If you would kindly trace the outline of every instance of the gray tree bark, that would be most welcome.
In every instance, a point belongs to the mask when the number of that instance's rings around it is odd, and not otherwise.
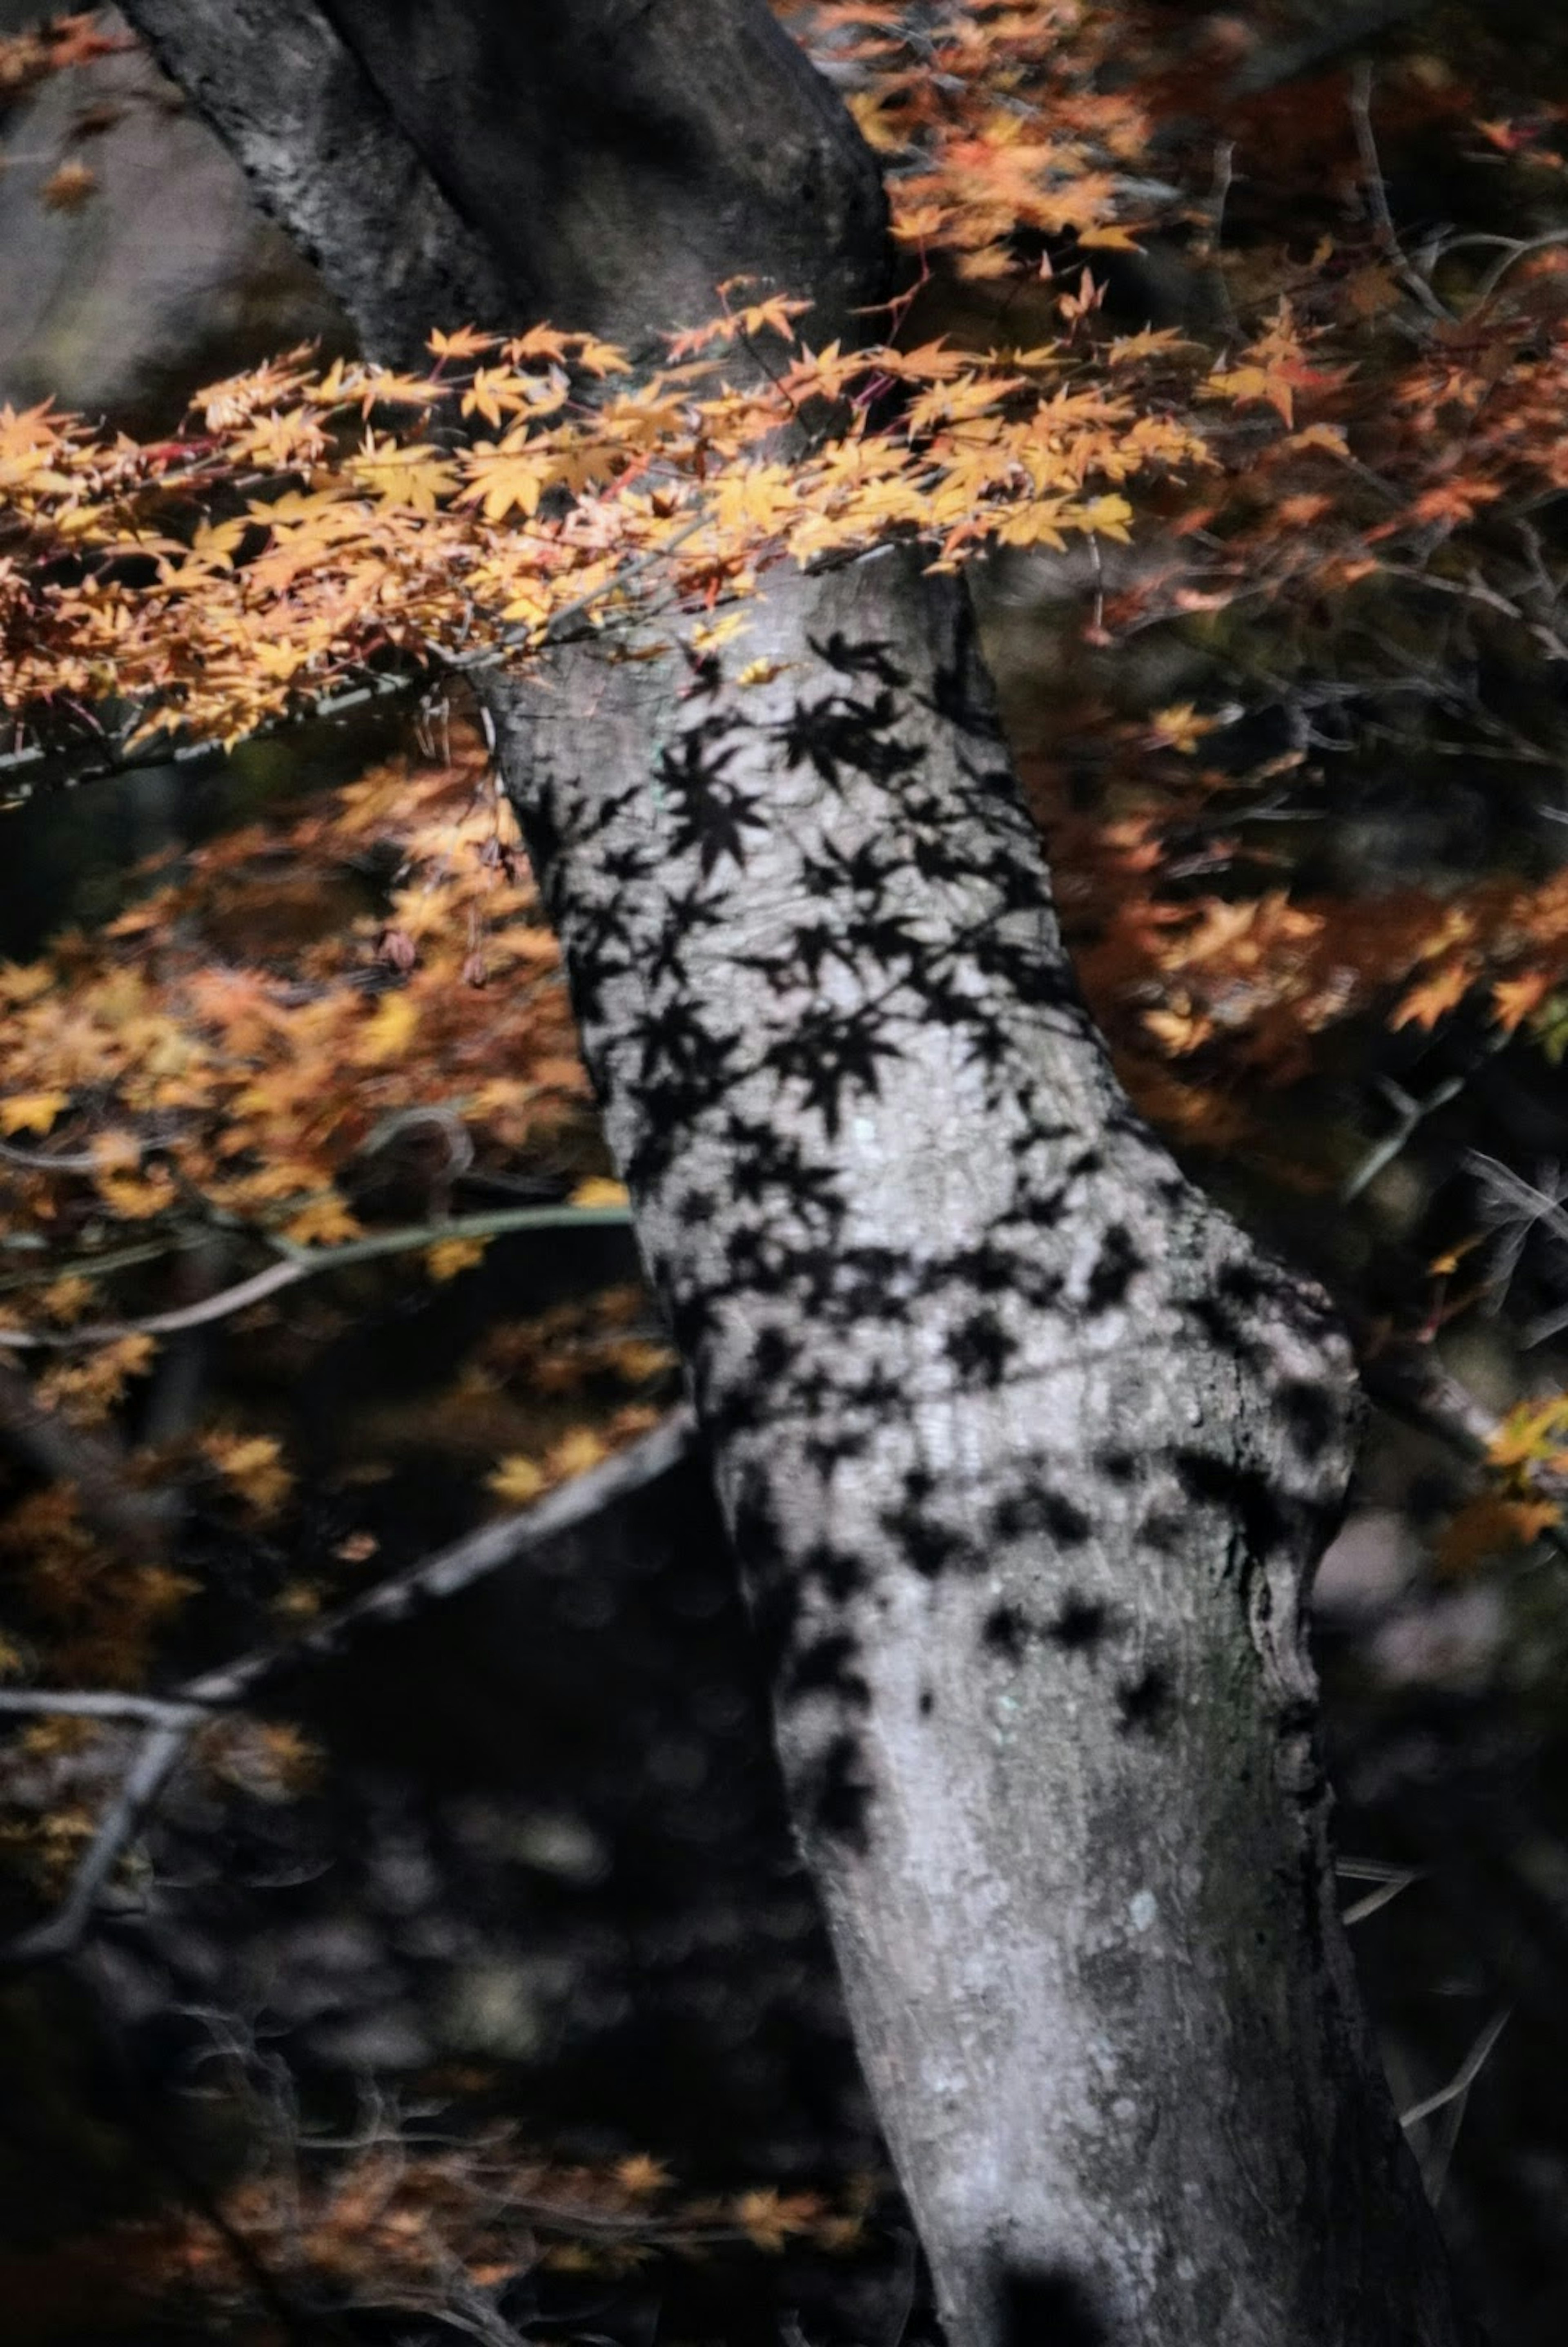
[[[801,1839],[826,1905],[866,2068],[956,2347],[1058,2341],[1113,2347],[1444,2347],[1461,2337],[1436,2238],[1360,2014],[1334,1898],[1302,1596],[1348,1471],[1351,1391],[1345,1348],[1319,1303],[1189,1186],[1120,1094],[1063,957],[1041,853],[1010,774],[961,589],[904,549],[767,585],[735,662],[683,643],[575,642],[490,687],[504,774],[565,949],[591,1068],[708,1434],[723,1505],[771,1663],[779,1747]],[[133,0],[129,12],[346,302],[376,355],[406,362],[433,323],[588,326],[644,347],[659,326],[710,313],[715,281],[746,271],[817,299],[814,337],[853,333],[885,285],[881,200],[873,164],[829,89],[753,0]],[[772,682],[740,687],[732,670],[762,656]]]

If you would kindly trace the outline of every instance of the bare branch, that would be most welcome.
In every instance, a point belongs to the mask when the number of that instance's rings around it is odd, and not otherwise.
[[[1400,284],[1431,315],[1452,323],[1451,313],[1403,251],[1390,211],[1370,114],[1372,76],[1370,65],[1361,60],[1352,72],[1350,108],[1364,189],[1377,241],[1393,268]]]
[[[1400,2125],[1407,2134],[1418,2123],[1448,2107],[1452,2114],[1431,2156],[1423,2163],[1423,2176],[1430,2199],[1435,2204],[1442,2190],[1471,2090],[1512,2016],[1512,2006],[1501,2007],[1479,2034],[1457,2073],[1446,2086],[1400,2114]]]
[[[295,1642],[263,1649],[191,1679],[166,1698],[85,1691],[0,1691],[0,1715],[77,1717],[142,1723],[147,1728],[57,1912],[48,1921],[0,1950],[0,1965],[31,1963],[72,1953],[85,1938],[115,1866],[152,1810],[198,1727],[215,1713],[239,1706],[304,1663],[333,1655],[363,1626],[402,1621],[419,1606],[448,1599],[535,1547],[588,1521],[675,1467],[693,1449],[697,1437],[693,1413],[682,1405],[629,1447],[547,1494],[528,1508],[503,1517],[385,1581],[326,1616]]]
[[[421,1605],[448,1599],[528,1551],[599,1515],[636,1491],[662,1477],[695,1447],[697,1433],[693,1414],[684,1404],[671,1411],[647,1435],[520,1511],[484,1525],[458,1542],[384,1581],[314,1623],[300,1637],[280,1647],[265,1649],[184,1684],[175,1700],[211,1708],[229,1707],[250,1698],[301,1663],[334,1654],[362,1627],[402,1621]]]
[[[20,1936],[0,1952],[0,1962],[14,1966],[36,1963],[73,1953],[86,1934],[101,1895],[119,1859],[145,1820],[183,1755],[200,1716],[193,1711],[188,1718],[150,1727],[144,1736],[56,1913],[46,1923]]]
[[[336,1246],[304,1250],[273,1241],[284,1253],[284,1260],[196,1303],[132,1321],[95,1323],[58,1332],[0,1327],[0,1346],[15,1349],[70,1349],[138,1334],[174,1334],[223,1318],[318,1274],[457,1239],[487,1237],[538,1230],[630,1225],[629,1208],[557,1206],[504,1209],[384,1232]]]
[[[112,1724],[172,1727],[195,1724],[209,1715],[207,1706],[176,1698],[164,1698],[116,1691],[32,1690],[0,1689],[0,1716],[82,1718]]]

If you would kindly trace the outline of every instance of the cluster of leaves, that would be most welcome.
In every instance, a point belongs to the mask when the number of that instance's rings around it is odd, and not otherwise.
[[[177,2328],[221,2321],[225,2337],[270,2337],[280,2303],[305,2322],[331,2321],[365,2305],[402,2316],[459,2319],[479,2337],[509,2335],[505,2323],[532,2311],[535,2329],[570,2339],[580,2330],[566,2312],[571,2277],[590,2278],[600,2303],[619,2283],[641,2275],[656,2299],[671,2260],[688,2265],[748,2251],[777,2259],[790,2248],[840,2259],[861,2248],[881,2192],[874,2178],[854,2178],[840,2199],[763,2187],[720,2197],[678,2192],[664,2165],[640,2153],[603,2168],[566,2167],[532,2154],[509,2130],[466,2137],[382,2124],[354,2153],[322,2157],[296,2135],[224,2194],[214,2211],[127,2223],[40,2255],[0,2259],[7,2303],[30,2337],[68,2332],[83,2314],[95,2322],[153,2318]],[[563,2311],[548,2311],[552,2287]]]
[[[699,607],[749,590],[759,562],[782,554],[806,563],[863,549],[893,531],[934,533],[947,562],[987,540],[1060,546],[1069,532],[1125,534],[1125,482],[1197,457],[1192,434],[1111,387],[1061,382],[1064,354],[1047,350],[985,366],[934,343],[913,353],[791,350],[775,376],[737,390],[720,370],[737,340],[789,340],[798,304],[770,299],[674,340],[671,369],[636,382],[622,354],[587,337],[537,329],[507,343],[466,331],[431,337],[437,366],[420,379],[357,361],[314,370],[304,353],[208,390],[190,430],[152,446],[98,436],[45,409],[0,414],[0,698],[24,735],[45,744],[96,728],[121,752],[175,724],[228,742],[402,657],[460,668],[535,647],[575,620],[589,625],[673,600]],[[850,430],[804,450],[779,445],[804,413],[849,400],[858,412]],[[896,385],[908,392],[895,425],[872,429],[872,402]],[[117,726],[100,713],[109,699],[133,712]]]
[[[913,10],[889,0],[828,0],[781,13],[848,88],[850,108],[888,171],[894,237],[918,252],[948,254],[963,280],[1012,279],[1023,259],[1037,261],[1046,241],[1070,236],[1082,250],[1134,248],[1125,217],[1130,204],[1146,211],[1150,191],[1143,170],[1154,137],[1154,120],[1141,89],[1123,75],[1126,26],[1111,11],[1086,7],[1078,0],[1023,0],[1015,5],[962,5]]]
[[[256,1368],[277,1349],[285,1380],[341,1330],[341,1315],[319,1300],[301,1309],[292,1290],[327,1272],[364,1305],[395,1286],[451,1281],[478,1266],[491,1239],[509,1232],[625,1220],[624,1194],[606,1177],[558,964],[478,735],[454,724],[437,760],[396,760],[143,876],[144,894],[97,934],[62,934],[40,960],[0,970],[5,1012],[0,1088],[0,1361],[34,1363],[36,1375],[0,1367],[0,1412],[20,1461],[8,1474],[0,1532],[10,1578],[8,1666],[37,1665],[68,1683],[137,1686],[193,1586],[176,1523],[156,1536],[137,1517],[137,1495],[176,1492],[241,1549],[262,1532],[281,1549],[268,1584],[284,1621],[307,1614],[378,1551],[377,1537],[344,1527],[328,1553],[290,1562],[297,1493],[284,1410],[238,1413],[220,1383],[173,1420],[155,1403],[188,1331],[212,1329]],[[423,1395],[411,1427],[382,1426],[382,1450],[442,1445],[504,1503],[520,1507],[647,1428],[670,1356],[646,1334],[647,1303],[636,1288],[494,1327],[437,1400]],[[41,1728],[22,1747],[30,1764],[55,1734]]]
[[[48,16],[34,27],[0,37],[0,106],[8,105],[55,74],[134,46],[132,36],[110,28],[96,10]]]

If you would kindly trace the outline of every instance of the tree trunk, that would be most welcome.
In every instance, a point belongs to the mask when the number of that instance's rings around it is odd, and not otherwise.
[[[1434,2233],[1360,2014],[1335,1901],[1301,1600],[1348,1469],[1349,1370],[1320,1306],[1189,1186],[1120,1094],[1063,958],[1040,850],[1010,775],[961,589],[901,548],[816,575],[769,578],[736,658],[592,640],[491,685],[504,771],[565,948],[591,1069],[708,1435],[723,1507],[771,1660],[779,1745],[800,1836],[827,1907],[861,2054],[956,2347],[1057,2341],[1119,2347],[1435,2347],[1461,2337]],[[378,355],[406,361],[432,323],[555,321],[630,341],[710,313],[716,279],[748,271],[818,298],[814,339],[849,332],[884,282],[880,199],[871,161],[833,97],[756,0],[132,0],[128,12],[326,272]]]

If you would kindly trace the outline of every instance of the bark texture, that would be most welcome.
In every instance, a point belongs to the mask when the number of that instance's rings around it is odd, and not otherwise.
[[[772,588],[737,657],[777,666],[770,685],[738,688],[713,660],[627,662],[607,648],[573,647],[495,694],[504,763],[561,937],[608,1127],[711,1440],[721,1501],[769,1648],[779,1741],[798,1825],[825,1901],[869,2077],[934,2270],[950,2337],[1197,2347],[1368,2347],[1454,2339],[1441,2259],[1360,2014],[1335,1904],[1301,1598],[1348,1470],[1348,1358],[1314,1299],[1188,1185],[1119,1094],[1062,955],[1037,842],[1008,772],[960,591],[901,552]]]
[[[721,1500],[772,1660],[778,1738],[800,1833],[825,1899],[862,2053],[957,2346],[1444,2347],[1460,2337],[1434,2234],[1360,2015],[1334,1903],[1301,1598],[1349,1460],[1349,1364],[1317,1303],[1192,1190],[1125,1104],[1071,984],[1039,848],[1007,769],[961,590],[900,550],[819,576],[773,579],[737,658],[773,671],[750,688],[689,647],[576,642],[491,689],[504,771],[565,948],[586,1050],[712,1447]],[[754,0],[583,0],[573,8],[460,0],[134,0],[129,11],[326,271],[380,355],[404,359],[443,315],[514,325],[538,310],[633,341],[710,302],[712,279],[747,270],[819,294],[818,334],[845,331],[883,280],[875,174],[851,128]]]
[[[645,349],[664,330],[713,316],[719,282],[749,274],[811,295],[818,339],[864,333],[859,313],[886,292],[883,195],[875,164],[837,98],[758,0],[134,0],[124,11],[239,160],[262,203],[316,262],[379,358],[417,360],[432,326],[473,323],[513,329],[544,316]]]

